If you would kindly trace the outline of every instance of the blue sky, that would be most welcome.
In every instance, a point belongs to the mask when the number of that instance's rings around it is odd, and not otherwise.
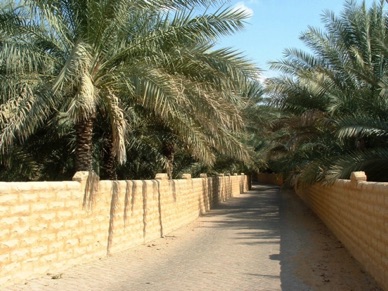
[[[267,62],[282,59],[284,48],[300,48],[305,49],[304,45],[299,39],[300,34],[310,26],[323,28],[321,17],[323,11],[327,10],[334,11],[338,16],[342,11],[344,6],[345,0],[252,0],[238,1],[234,0],[227,4],[231,6],[243,7],[251,11],[252,17],[249,19],[245,29],[232,36],[224,37],[220,43],[221,47],[232,47],[240,51],[244,52],[244,55],[257,64],[260,69],[265,70],[262,74],[265,77],[275,76],[277,73],[269,70]],[[366,3],[368,7],[375,1],[367,0]],[[361,0],[356,2],[361,4]]]

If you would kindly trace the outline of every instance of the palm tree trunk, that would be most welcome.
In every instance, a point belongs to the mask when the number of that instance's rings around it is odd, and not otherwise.
[[[174,153],[175,155],[174,143],[171,141],[166,141],[163,145],[163,153],[167,159],[166,171],[169,179],[171,180],[172,179],[173,171]]]
[[[92,170],[92,162],[93,160],[92,155],[93,143],[92,139],[93,135],[93,131],[94,117],[89,117],[89,118],[81,120],[75,125],[76,131],[76,138],[75,161],[75,171],[88,171]]]
[[[103,157],[102,158],[103,164],[101,168],[101,178],[104,179],[113,180],[117,180],[117,169],[116,158],[113,152],[113,138],[112,133],[110,130],[106,139],[104,143],[103,153]]]

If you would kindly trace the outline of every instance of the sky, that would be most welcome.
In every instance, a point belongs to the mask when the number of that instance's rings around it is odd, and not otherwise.
[[[228,3],[228,6],[240,7],[248,10],[252,16],[247,22],[245,29],[231,36],[223,37],[219,44],[222,47],[231,47],[239,51],[243,52],[246,57],[254,62],[262,71],[262,78],[277,76],[278,72],[269,70],[268,61],[282,60],[284,49],[289,48],[298,48],[307,50],[303,43],[299,38],[302,32],[306,31],[309,26],[324,28],[321,16],[325,10],[333,11],[336,15],[340,16],[344,6],[345,0],[248,0],[240,1],[233,0]],[[375,1],[372,0],[365,0],[368,7]],[[361,0],[356,0],[359,5]]]

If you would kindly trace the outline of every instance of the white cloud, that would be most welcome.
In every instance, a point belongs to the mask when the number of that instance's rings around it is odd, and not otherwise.
[[[249,8],[244,2],[239,2],[235,4],[234,9],[237,10],[242,10],[246,12],[249,16],[250,17],[251,17],[255,14],[254,13],[253,9]]]

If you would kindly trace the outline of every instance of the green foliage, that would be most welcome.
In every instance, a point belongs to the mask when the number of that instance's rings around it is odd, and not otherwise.
[[[253,81],[258,77],[258,70],[238,52],[231,49],[215,49],[215,43],[221,36],[234,33],[243,28],[247,16],[243,10],[224,8],[208,14],[206,8],[210,5],[223,7],[223,2],[202,0],[126,1],[101,1],[46,0],[42,1],[23,1],[16,7],[12,1],[3,1],[0,13],[0,81],[2,86],[0,96],[0,140],[1,164],[9,173],[3,175],[4,179],[62,179],[71,177],[75,170],[95,170],[106,178],[127,177],[152,177],[156,171],[176,168],[180,171],[186,162],[212,167],[221,156],[240,163],[251,163],[251,148],[244,143],[245,127],[243,111],[248,105],[250,96],[259,93]],[[17,161],[23,161],[29,166],[17,167]],[[171,152],[166,152],[166,145],[170,145]],[[33,148],[40,156],[30,153]],[[204,8],[206,12],[196,13]],[[53,174],[58,169],[58,176]]]
[[[311,27],[300,37],[310,49],[310,53],[294,49],[288,49],[284,60],[272,64],[273,68],[278,69],[285,74],[281,77],[270,80],[267,89],[272,98],[272,104],[281,110],[283,125],[273,131],[270,163],[277,171],[285,173],[290,181],[310,184],[318,181],[330,183],[339,178],[348,178],[352,171],[361,170],[365,171],[369,180],[388,181],[388,173],[385,169],[388,161],[386,152],[387,144],[387,117],[388,107],[386,91],[387,68],[388,20],[383,1],[374,4],[368,10],[364,2],[360,6],[353,1],[346,1],[340,18],[328,10],[323,15],[324,31]]]

